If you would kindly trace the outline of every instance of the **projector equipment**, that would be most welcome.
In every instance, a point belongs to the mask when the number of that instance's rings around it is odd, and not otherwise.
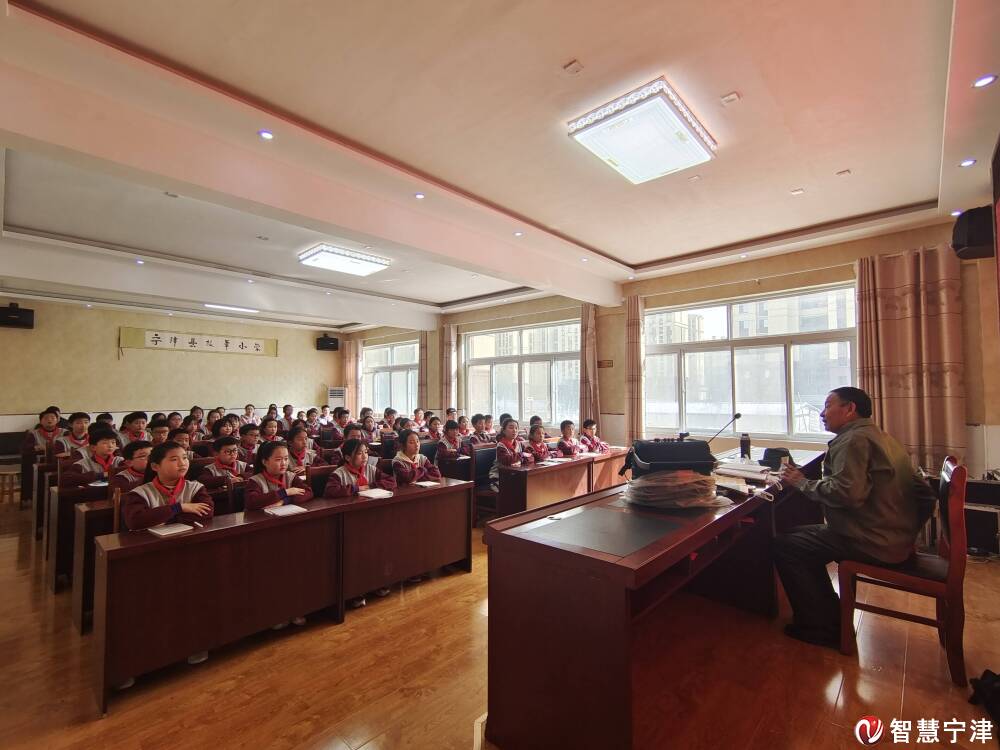
[[[339,351],[339,338],[331,337],[324,333],[323,336],[316,339],[316,349],[319,351]]]
[[[988,205],[964,211],[956,220],[953,230],[952,246],[959,258],[964,259],[975,259],[992,257],[994,253],[994,233],[991,207]]]
[[[28,329],[33,329],[34,325],[34,310],[20,308],[17,303],[10,303],[7,308],[0,308],[0,327],[4,327]]]

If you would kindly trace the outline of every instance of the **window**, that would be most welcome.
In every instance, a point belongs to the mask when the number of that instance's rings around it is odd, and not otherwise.
[[[854,384],[856,331],[854,286],[682,310],[656,310],[646,313],[644,392],[646,433],[650,436],[678,432],[713,434],[738,411],[743,417],[724,434],[744,432],[778,436],[798,436],[807,439],[825,435],[819,416],[827,393],[835,387]]]
[[[525,423],[531,416],[539,415],[548,426],[566,419],[579,420],[579,371],[580,327],[578,323],[562,323],[553,325],[464,335],[464,358],[467,413],[490,413],[497,417],[502,413],[508,413]]]
[[[406,343],[365,347],[362,352],[361,403],[372,407],[378,416],[389,406],[408,416],[417,406],[417,384],[418,342],[407,342]]]

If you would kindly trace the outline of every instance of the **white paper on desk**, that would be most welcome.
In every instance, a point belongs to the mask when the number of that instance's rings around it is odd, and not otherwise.
[[[550,459],[538,462],[534,465],[539,466],[553,466],[558,465],[557,461],[553,459]]]
[[[722,487],[740,492],[744,494],[749,494],[749,489],[744,479],[733,477],[729,478],[723,477],[716,477],[716,487]]]
[[[88,486],[93,487],[105,487],[109,485],[108,481],[104,480],[97,480],[88,484]]]
[[[187,532],[192,531],[194,527],[181,523],[171,523],[153,527],[147,529],[152,533],[161,537],[165,537]]]
[[[593,452],[582,452],[577,454],[577,457],[596,457],[602,454],[599,453]]]
[[[269,508],[265,508],[265,512],[270,515],[277,516],[288,516],[307,512],[306,508],[293,504],[288,504]]]
[[[573,459],[569,457],[560,457],[556,458],[552,458],[548,459],[551,463],[560,463],[572,461]]]
[[[358,492],[359,496],[365,497],[371,499],[384,499],[392,496],[393,492],[380,488],[371,488]]]
[[[456,457],[455,456],[454,460],[469,460],[471,456],[465,455],[460,455]]]
[[[381,442],[371,442],[367,444],[369,445],[374,446],[381,446]]]
[[[436,487],[441,485],[437,481],[424,480],[418,481],[413,483],[418,486],[427,488],[428,487]]]

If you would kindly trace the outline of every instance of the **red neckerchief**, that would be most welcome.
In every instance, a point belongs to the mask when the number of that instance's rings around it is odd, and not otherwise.
[[[267,442],[271,442],[279,438],[278,434],[276,432],[276,434],[272,436],[267,436],[263,435],[262,434],[261,439]]]
[[[46,442],[51,444],[55,440],[58,435],[60,429],[58,426],[49,431],[48,431],[41,427],[39,427],[39,431],[42,435]]]
[[[139,433],[129,431],[129,434],[133,441],[137,441],[145,439],[145,430],[137,432]]]
[[[253,446],[249,446],[241,444],[240,447],[246,452],[251,454],[255,453],[257,447],[256,442]]]
[[[97,464],[102,468],[105,475],[109,474],[114,461],[114,455],[109,455],[105,460],[96,454],[92,454],[92,457]]]
[[[217,456],[215,460],[215,465],[217,469],[228,471],[233,477],[239,476],[238,468],[236,464],[231,465],[226,465],[221,463]]]
[[[271,484],[277,485],[281,489],[286,489],[286,474],[279,477],[275,477],[269,473],[265,470],[263,473],[266,481]]]
[[[529,442],[530,447],[533,453],[537,456],[543,455],[547,457],[549,453],[548,445],[543,441],[538,443],[533,442]]]
[[[517,453],[514,440],[509,441],[505,438],[501,438],[499,442],[503,445],[509,450],[512,455]]]
[[[440,440],[442,437],[442,433],[438,430],[439,431],[432,430],[428,431],[430,438]]]
[[[302,453],[296,453],[289,451],[293,458],[297,461],[299,466],[305,466],[305,462],[307,450],[303,449]]]
[[[345,468],[356,477],[356,483],[359,488],[368,486],[368,482],[366,474],[366,465],[362,465],[356,468],[356,469],[349,464],[345,464]]]
[[[460,438],[456,437],[455,441],[453,442],[445,435],[443,439],[445,440],[446,444],[450,445],[453,449],[457,450],[460,448],[461,442]]]
[[[70,433],[66,436],[71,443],[79,447],[85,446],[89,444],[89,435],[85,433],[82,438],[78,440]]]
[[[171,490],[161,483],[158,477],[153,479],[153,485],[159,492],[167,498],[167,505],[173,505],[177,503],[177,499],[181,492],[185,484],[185,480],[182,476],[172,490]]]
[[[134,482],[142,478],[142,475],[136,473],[132,471],[131,467],[127,467],[118,474],[126,474],[131,477]]]

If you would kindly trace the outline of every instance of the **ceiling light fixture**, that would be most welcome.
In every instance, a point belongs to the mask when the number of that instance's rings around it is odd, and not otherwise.
[[[845,169],[835,173],[835,175],[841,177],[845,176],[849,176],[853,173],[851,169]]]
[[[997,80],[998,76],[995,74],[987,74],[979,78],[972,84],[974,88],[983,88],[993,83]]]
[[[332,294],[332,292],[328,291],[324,293],[327,295],[325,296],[331,296]]]
[[[635,278],[635,276],[633,275],[629,275],[628,278],[628,280],[634,280]]]
[[[519,238],[525,235],[523,231],[516,231],[512,233],[514,236]]]
[[[266,141],[270,141],[274,139],[274,135],[271,131],[264,129],[258,131],[258,135],[261,139]]]
[[[364,249],[369,250],[373,249],[373,246],[371,245],[366,245],[365,244]]]
[[[141,259],[136,259],[136,261],[135,261],[137,265],[144,265],[145,261]]]
[[[580,259],[582,260],[580,261],[584,262],[588,262],[589,260],[588,258],[584,257]]]
[[[976,164],[976,159],[971,158],[967,158],[960,162],[959,165],[960,167],[965,168],[970,167]]]
[[[957,217],[961,215],[962,214],[962,210],[953,210],[950,215],[953,217]]]
[[[171,312],[168,312],[167,314],[168,316],[172,316],[175,315]]]
[[[744,253],[743,253],[738,256],[742,259],[746,259],[748,256],[748,254]]]
[[[270,239],[268,236],[264,235],[256,235],[256,239],[263,241],[269,241]]]
[[[93,307],[92,304],[86,304],[86,308],[90,309],[91,308]]]
[[[392,261],[390,259],[346,249],[323,243],[301,253],[298,257],[302,264],[342,273],[360,276],[367,276],[389,267]]]
[[[212,309],[255,314],[260,310],[247,308],[215,304],[205,303],[204,307]]]
[[[247,279],[247,283],[250,284],[251,284],[255,283],[254,279]]]
[[[419,192],[414,194],[414,197],[418,200],[422,200],[426,197],[425,194]]]
[[[804,194],[805,190],[802,188],[791,189],[790,194],[796,196]]]
[[[569,135],[634,184],[640,184],[711,160],[717,148],[716,142],[664,78],[659,78],[568,123]]]

